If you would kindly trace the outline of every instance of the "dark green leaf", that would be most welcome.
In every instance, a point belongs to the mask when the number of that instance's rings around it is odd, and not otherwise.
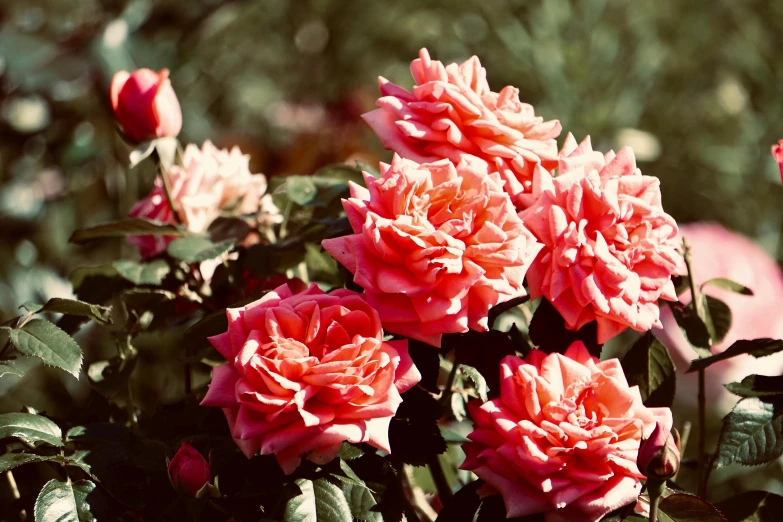
[[[314,181],[310,177],[302,176],[287,176],[285,184],[285,190],[286,194],[290,200],[302,206],[306,205],[315,199],[317,191]]]
[[[515,347],[508,333],[495,330],[484,332],[471,331],[463,334],[450,334],[443,337],[443,351],[454,350],[457,364],[462,364],[476,368],[486,381],[488,398],[493,398],[498,396],[500,392],[500,379],[499,364],[504,357],[515,354]]]
[[[706,286],[712,286],[718,288],[720,288],[744,295],[750,296],[754,295],[752,290],[749,288],[736,282],[726,278],[714,278],[704,282],[701,286],[702,290]]]
[[[306,249],[304,258],[311,280],[330,282],[337,284],[339,281],[337,262],[335,259],[323,251],[321,246],[311,243],[305,243],[305,249]]]
[[[440,432],[437,422],[442,415],[443,409],[437,400],[430,394],[416,385],[402,395],[403,400],[390,424],[389,431],[389,438],[392,455],[400,461],[418,466],[425,465],[433,455],[443,453],[447,450],[447,446]],[[459,393],[453,395],[460,397]]]
[[[533,343],[546,353],[564,353],[573,342],[581,340],[592,356],[600,357],[602,346],[597,343],[597,324],[594,320],[576,331],[567,330],[565,322],[560,314],[548,300],[544,298],[540,302],[534,313],[529,329],[529,335]]]
[[[168,274],[170,270],[169,265],[163,260],[159,259],[148,263],[140,263],[128,260],[119,260],[114,262],[113,266],[119,275],[125,279],[137,285],[160,285]]]
[[[727,522],[725,518],[717,508],[707,501],[694,495],[684,494],[674,494],[661,499],[659,506],[660,511],[664,513],[675,522]]]
[[[45,364],[63,369],[78,379],[82,361],[82,353],[77,343],[67,334],[62,330],[48,321],[36,319],[30,321],[21,328],[9,330],[11,341],[20,353],[41,358]]]
[[[361,447],[351,444],[347,442],[343,442],[340,449],[339,456],[341,460],[346,461],[350,461],[358,458],[364,455],[364,451]]]
[[[95,488],[95,484],[87,479],[75,482],[62,482],[56,479],[52,479],[44,485],[36,500],[34,512],[36,522],[94,522],[95,519],[90,511],[90,507],[87,501],[88,496]]]
[[[24,303],[18,308],[25,310],[30,313],[35,313],[42,309],[43,305],[36,303],[32,301],[28,301]]]
[[[476,368],[464,364],[460,364],[458,369],[473,382],[474,388],[483,403],[488,400],[487,394],[488,392],[487,384],[484,378]]]
[[[314,481],[303,479],[297,479],[296,481],[301,493],[288,500],[283,513],[283,522],[353,522],[351,510],[341,489],[325,479],[318,479]]]
[[[430,392],[436,394],[440,392],[437,383],[440,366],[439,349],[420,341],[414,340],[408,340],[408,352],[412,359],[415,366],[419,371],[421,375],[421,381],[417,384]]]
[[[37,313],[57,313],[85,317],[92,319],[99,323],[106,324],[111,323],[110,308],[92,304],[77,300],[58,298],[52,298],[44,305],[37,310]]]
[[[8,365],[0,364],[0,377],[1,377],[7,374],[21,377],[25,374],[21,371]]]
[[[231,250],[235,243],[233,239],[229,239],[218,243],[212,243],[209,239],[200,237],[185,237],[174,240],[167,246],[167,253],[173,258],[189,263],[197,263],[216,258]]]
[[[776,401],[766,402],[754,397],[741,399],[730,413],[724,418],[715,463],[716,468],[724,467],[734,463],[745,465],[760,465],[776,459],[783,454],[783,403]]]
[[[346,482],[341,483],[343,495],[350,509],[353,519],[365,522],[382,522],[383,518],[380,512],[372,510],[376,507],[377,503],[374,495],[366,486],[353,484]]]
[[[499,304],[490,309],[488,315],[488,327],[491,329],[499,316],[515,307],[520,305],[529,301],[529,295],[522,296],[519,296]]]
[[[444,426],[439,426],[442,435],[444,440],[448,443],[456,443],[460,444],[469,442],[471,440],[453,431],[443,427]]]
[[[669,303],[670,308],[675,319],[688,341],[700,357],[708,357],[710,354],[709,349],[711,345],[711,340],[710,333],[705,323],[700,319],[691,306],[686,306],[678,302],[673,303]]]
[[[246,220],[238,217],[218,217],[209,226],[207,232],[211,241],[217,243],[228,240],[233,240],[235,244],[240,243],[245,239],[252,229]]]
[[[740,382],[733,382],[725,385],[730,392],[741,397],[771,397],[783,395],[783,376],[750,375],[746,377]]]
[[[63,445],[62,438],[62,432],[57,424],[45,417],[33,414],[20,412],[18,413],[12,413],[0,414],[0,439],[11,437],[22,439],[30,443],[41,441],[58,447]]]
[[[715,504],[729,522],[779,522],[783,511],[783,497],[779,495],[765,491],[749,491],[737,495]]]
[[[622,360],[622,365],[627,379],[630,385],[638,385],[644,404],[649,407],[670,407],[674,399],[676,383],[674,364],[666,347],[648,331],[634,344]]]
[[[701,294],[704,301],[703,308],[705,312],[705,325],[710,335],[711,345],[719,344],[725,337],[731,327],[732,319],[732,313],[730,308],[723,301],[705,294]]]
[[[127,219],[116,222],[104,224],[93,227],[77,230],[71,235],[69,241],[74,243],[81,244],[96,239],[114,237],[122,237],[138,235],[163,235],[178,236],[182,234],[175,226],[147,220],[143,219]]]
[[[475,514],[479,509],[481,502],[477,492],[483,481],[477,480],[466,485],[456,492],[450,501],[444,505],[438,516],[436,522],[473,522]],[[505,519],[505,514],[501,520]]]
[[[687,373],[704,369],[717,362],[737,356],[737,355],[748,354],[758,358],[768,356],[783,350],[783,340],[765,338],[749,340],[739,340],[735,342],[725,350],[723,352],[692,361]]]
[[[50,459],[51,457],[25,453],[8,453],[0,456],[0,473],[7,471],[24,464],[35,462],[42,462]]]

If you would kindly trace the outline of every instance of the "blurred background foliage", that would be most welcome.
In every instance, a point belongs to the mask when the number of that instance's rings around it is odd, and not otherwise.
[[[273,176],[311,173],[327,163],[359,160],[369,164],[391,158],[359,116],[375,105],[378,74],[406,87],[413,85],[408,68],[422,46],[442,62],[461,61],[476,53],[481,58],[494,91],[512,83],[545,119],[560,119],[565,130],[580,139],[589,133],[599,150],[632,145],[643,172],[661,178],[665,207],[680,223],[711,219],[751,237],[782,259],[783,189],[769,146],[783,136],[782,2],[751,0],[640,1],[636,0],[441,0],[421,1],[311,0],[282,1],[156,0],[2,0],[0,10],[0,321],[15,316],[21,303],[71,295],[69,277],[76,268],[137,256],[134,248],[120,241],[81,246],[67,244],[72,230],[125,216],[133,203],[149,191],[154,174],[148,164],[127,172],[128,146],[117,136],[108,98],[108,85],[115,71],[141,67],[168,68],[185,116],[181,141],[198,143],[210,138],[222,147],[237,145],[252,157],[251,170]],[[44,405],[52,415],[67,415],[70,402],[52,403],[44,398],[56,394],[78,398],[88,386],[40,367],[30,374],[40,387],[6,382],[0,390],[0,411],[14,411],[22,404]],[[142,358],[150,367],[135,393],[143,397],[147,385],[158,400],[183,394],[165,370],[179,354],[159,338]],[[80,333],[88,362],[113,354],[109,341],[92,330]]]

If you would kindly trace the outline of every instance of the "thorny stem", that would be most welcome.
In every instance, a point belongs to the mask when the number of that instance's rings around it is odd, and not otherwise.
[[[697,494],[701,497],[706,497],[707,481],[707,477],[706,428],[706,403],[705,380],[705,369],[698,370],[698,415],[699,429],[698,452]],[[691,293],[691,302],[694,311],[703,322],[705,318],[701,297],[697,291],[692,269],[690,254],[690,248],[685,239],[683,239],[683,257],[685,262]]]
[[[456,360],[456,353],[455,355],[455,359],[447,380],[446,385],[442,393],[441,400],[441,404],[445,407],[448,403],[451,397],[452,390],[458,368],[458,364]]]

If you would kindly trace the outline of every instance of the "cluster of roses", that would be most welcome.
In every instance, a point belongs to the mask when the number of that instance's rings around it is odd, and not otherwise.
[[[365,174],[366,188],[352,183],[350,198],[342,202],[354,234],[323,241],[323,247],[353,274],[363,293],[342,289],[324,293],[315,285],[297,294],[284,284],[249,305],[227,311],[229,330],[209,340],[228,362],[216,367],[203,405],[222,408],[238,445],[246,455],[274,454],[286,474],[295,471],[303,456],[318,464],[335,458],[343,442],[365,442],[389,453],[388,427],[406,391],[422,378],[408,353],[407,340],[385,340],[385,331],[440,347],[443,334],[488,330],[488,311],[496,305],[525,295],[525,279],[532,298],[544,297],[561,313],[569,330],[596,321],[599,344],[628,328],[643,331],[660,326],[658,299],[677,300],[671,276],[680,272],[676,222],[662,210],[659,180],[641,174],[630,148],[604,154],[592,150],[589,137],[579,144],[569,133],[559,153],[556,142],[561,124],[535,116],[533,107],[520,101],[516,87],[491,92],[478,58],[445,66],[423,50],[410,66],[416,84],[410,92],[381,78],[379,108],[363,116],[386,146],[395,152],[392,164],[381,164],[380,177]],[[645,408],[637,387],[629,387],[618,360],[598,361],[578,342],[561,355],[534,351],[524,359],[509,356],[500,363],[501,394],[494,400],[469,404],[476,427],[464,449],[467,457],[462,466],[484,480],[481,494],[503,494],[509,518],[546,511],[549,520],[595,520],[637,498],[644,474],[637,464],[640,441],[656,428],[667,436],[673,422],[669,408]],[[240,199],[249,212],[257,211],[264,184],[246,170],[247,160],[236,152],[217,151],[208,143],[202,150],[188,147],[170,190],[177,210],[170,209],[161,184],[132,213],[169,222],[175,213],[183,224],[202,232],[225,202]],[[114,107],[127,134],[138,139],[177,134],[182,120],[165,74],[131,84],[125,73],[112,88]],[[150,124],[144,132],[125,122],[137,117],[123,110],[123,97],[148,98]]]

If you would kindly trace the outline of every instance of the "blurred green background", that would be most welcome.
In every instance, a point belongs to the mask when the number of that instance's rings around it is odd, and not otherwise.
[[[783,2],[719,0],[641,2],[637,0],[433,1],[399,0],[388,2],[360,0],[235,1],[201,0],[3,0],[0,10],[0,220],[0,319],[13,316],[19,303],[69,293],[68,274],[78,266],[136,254],[128,245],[75,247],[66,242],[73,229],[121,217],[150,187],[153,173],[145,166],[126,172],[127,146],[117,137],[108,101],[108,85],[114,71],[140,67],[169,68],[184,111],[183,142],[200,142],[209,138],[223,146],[236,144],[252,156],[254,170],[272,176],[309,173],[325,163],[358,159],[369,162],[390,158],[359,117],[377,98],[376,76],[382,75],[407,87],[412,84],[407,65],[425,45],[436,59],[448,62],[479,55],[495,91],[510,83],[547,119],[556,118],[579,139],[589,133],[600,150],[633,145],[643,171],[662,179],[665,208],[680,221],[714,220],[757,239],[773,254],[779,251],[783,192],[769,146],[783,136],[783,67],[781,63]]]

